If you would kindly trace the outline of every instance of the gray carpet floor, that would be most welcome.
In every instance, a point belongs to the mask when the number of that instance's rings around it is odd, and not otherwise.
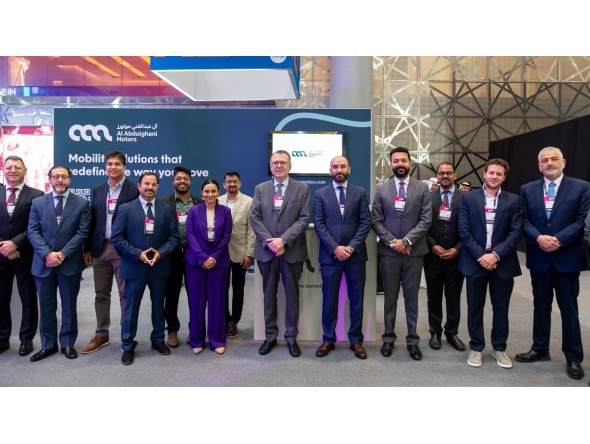
[[[468,352],[459,352],[443,341],[442,350],[430,350],[426,305],[426,289],[420,289],[419,324],[418,332],[421,337],[422,361],[412,361],[405,347],[405,317],[402,300],[398,305],[398,322],[396,329],[399,338],[390,359],[380,356],[381,341],[365,342],[368,359],[363,361],[355,358],[347,342],[337,343],[337,349],[324,358],[315,358],[315,351],[320,342],[299,341],[303,355],[296,359],[290,357],[283,341],[267,356],[258,355],[259,341],[253,341],[253,298],[254,274],[247,274],[245,307],[238,338],[229,339],[226,353],[221,357],[208,349],[196,356],[184,342],[189,331],[184,326],[178,336],[184,341],[168,356],[160,356],[150,348],[149,336],[151,329],[149,294],[145,295],[141,310],[134,365],[126,366],[121,365],[119,314],[114,303],[111,316],[116,324],[111,326],[111,344],[92,354],[81,355],[75,360],[68,360],[59,353],[35,364],[18,355],[18,336],[11,337],[12,348],[0,355],[0,386],[7,387],[45,386],[50,387],[89,387],[98,386],[121,387],[172,387],[177,386],[208,387],[286,387],[299,386],[320,387],[324,386],[451,387],[484,387],[495,386],[524,387],[541,386],[588,387],[590,366],[584,379],[577,381],[566,376],[566,362],[561,350],[561,323],[558,306],[554,304],[552,322],[551,361],[525,364],[514,361],[514,355],[530,349],[532,333],[532,298],[529,273],[524,266],[524,255],[520,254],[523,276],[517,277],[510,307],[510,333],[507,352],[515,364],[512,369],[500,369],[491,355],[491,346],[486,346],[482,368],[471,368],[466,362]],[[94,332],[95,324],[92,270],[86,269],[78,301],[79,333],[76,349],[80,352]],[[579,305],[580,317],[585,353],[589,353],[590,339],[590,272],[583,272]],[[377,297],[377,333],[383,332],[383,295]],[[462,318],[459,336],[467,344],[466,310],[465,294],[463,294]],[[179,313],[182,326],[188,324],[188,307],[183,289]],[[485,315],[486,342],[490,339],[491,319],[491,306],[488,299]],[[41,349],[38,337],[34,341],[36,350]]]

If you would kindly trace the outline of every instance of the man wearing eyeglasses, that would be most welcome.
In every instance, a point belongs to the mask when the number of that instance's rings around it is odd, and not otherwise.
[[[188,168],[181,166],[176,166],[173,171],[173,179],[172,184],[174,189],[173,193],[159,199],[162,202],[170,206],[177,220],[180,239],[178,245],[170,255],[171,267],[171,273],[167,279],[167,284],[165,302],[164,308],[168,334],[168,339],[167,344],[174,348],[179,346],[178,336],[178,332],[180,328],[180,322],[178,316],[178,306],[183,279],[183,277],[186,281],[186,264],[183,259],[188,246],[186,231],[186,223],[188,212],[192,206],[202,203],[202,199],[191,194],[190,190],[191,182],[191,173]]]
[[[81,274],[85,266],[83,259],[83,245],[89,233],[91,218],[89,203],[87,199],[69,192],[71,173],[68,167],[57,164],[50,169],[48,174],[53,191],[32,201],[28,227],[28,237],[35,251],[32,264],[32,273],[35,277],[39,300],[40,312],[40,333],[42,349],[29,359],[33,362],[44,359],[58,351],[58,341],[61,346],[61,352],[69,359],[78,358],[74,345],[78,335],[77,314],[77,299],[80,287]],[[61,327],[58,340],[57,321],[57,293],[58,287],[61,301]]]
[[[455,185],[455,173],[453,164],[449,162],[442,162],[437,169],[437,176],[440,188],[430,192],[432,203],[432,223],[429,229],[427,237],[429,252],[424,259],[424,266],[427,288],[429,329],[431,334],[429,344],[430,348],[437,350],[441,348],[441,339],[443,315],[443,292],[446,300],[446,322],[444,326],[444,332],[448,343],[457,350],[464,351],[466,345],[457,337],[460,320],[460,314],[461,294],[464,278],[457,268],[462,245],[458,231],[458,223],[459,211],[462,193]]]
[[[22,308],[22,313],[19,334],[20,341],[19,356],[25,356],[33,352],[33,342],[38,326],[38,313],[37,292],[34,278],[31,272],[31,264],[34,252],[27,235],[28,220],[33,199],[43,196],[44,192],[27,186],[24,182],[27,169],[22,159],[17,156],[9,156],[4,159],[4,173],[6,181],[6,187],[0,189],[0,283],[0,350],[0,354],[8,349],[12,326],[10,305],[15,275]]]
[[[254,249],[254,255],[262,276],[264,299],[264,311],[266,339],[259,349],[259,354],[266,355],[277,345],[278,328],[277,323],[277,290],[280,277],[285,289],[285,330],[284,337],[287,343],[289,354],[293,357],[300,357],[301,351],[296,340],[298,332],[299,308],[299,291],[298,282],[302,273],[303,262],[308,258],[308,253],[305,232],[309,224],[309,205],[310,190],[307,185],[289,177],[291,166],[291,159],[288,152],[280,150],[271,155],[270,166],[273,179],[256,186],[250,214],[251,222],[256,238]]]
[[[124,279],[120,278],[120,257],[110,241],[113,222],[121,205],[137,198],[139,194],[137,187],[130,181],[125,178],[126,166],[126,156],[122,151],[113,150],[105,153],[105,170],[108,180],[94,187],[91,202],[91,233],[85,244],[84,260],[87,266],[92,265],[93,269],[95,296],[95,311],[97,323],[96,331],[89,342],[82,350],[83,354],[92,353],[109,344],[109,328],[111,323],[110,314],[112,285],[115,278],[119,295],[121,325],[126,303]]]
[[[146,288],[149,284],[152,309],[152,318],[151,349],[162,355],[170,355],[170,349],[165,343],[165,325],[164,306],[167,278],[171,274],[170,255],[179,243],[178,224],[171,207],[155,199],[159,186],[159,179],[154,172],[145,172],[140,176],[138,185],[139,197],[133,201],[122,205],[113,224],[111,240],[115,248],[121,257],[121,278],[125,279],[125,288],[127,300],[121,333],[123,355],[121,361],[125,366],[134,363],[134,351],[138,343],[134,339],[136,335],[140,305]]]
[[[223,185],[227,193],[217,199],[220,204],[230,207],[233,221],[232,232],[229,245],[231,278],[232,294],[231,315],[229,300],[230,274],[228,274],[227,295],[228,300],[226,313],[227,331],[228,338],[235,338],[238,334],[238,324],[241,318],[244,298],[245,277],[247,270],[251,265],[254,254],[254,232],[250,223],[250,210],[252,203],[252,198],[240,192],[241,184],[239,172],[233,171],[226,173]]]

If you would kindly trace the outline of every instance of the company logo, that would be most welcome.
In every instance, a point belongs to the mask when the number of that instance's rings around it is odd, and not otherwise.
[[[292,151],[291,154],[294,157],[307,157],[307,153],[304,151]]]
[[[95,125],[97,126],[89,125],[82,126],[80,125],[73,125],[69,130],[69,136],[72,140],[76,141],[80,141],[80,137],[81,138],[86,141],[90,141],[93,139],[97,141],[101,141],[101,137],[97,132],[102,131],[106,140],[111,141],[113,140],[106,126],[102,125]],[[75,134],[78,130],[79,135]],[[87,134],[90,130],[91,135]]]

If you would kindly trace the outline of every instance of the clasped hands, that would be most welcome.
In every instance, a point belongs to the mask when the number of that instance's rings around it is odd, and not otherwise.
[[[344,261],[348,259],[354,251],[348,246],[338,246],[333,252],[334,256],[340,261]]]
[[[547,235],[540,235],[537,240],[539,247],[543,251],[548,252],[552,252],[557,250],[561,245],[559,241],[556,237]]]
[[[20,257],[20,253],[16,244],[9,240],[5,240],[7,241],[1,241],[0,244],[0,254],[1,254],[6,257],[10,260],[12,260]]]
[[[498,259],[494,253],[487,253],[482,256],[479,261],[479,264],[487,270],[491,270],[497,268],[497,265]]]
[[[270,239],[266,239],[268,248],[277,256],[283,255],[285,252],[285,247],[284,249],[285,244],[281,238],[268,238]]]
[[[45,257],[46,262],[45,265],[50,268],[58,267],[58,266],[62,264],[66,257],[62,252],[50,252],[52,253],[48,253]]]
[[[159,252],[151,246],[149,249],[142,251],[139,257],[139,261],[140,261],[151,266],[153,266],[156,262],[160,260],[161,257]],[[147,255],[151,252],[155,253],[152,259],[149,259]]]
[[[411,253],[412,247],[411,245],[408,245],[407,248],[405,247],[402,239],[395,239],[397,240],[390,241],[390,247],[395,251],[401,254],[405,254],[409,255]]]
[[[201,264],[201,267],[208,270],[212,268],[216,265],[217,262],[216,261],[213,257],[209,257],[208,259]]]
[[[458,256],[459,252],[455,248],[451,248],[447,250],[443,248],[439,245],[436,245],[432,247],[432,253],[439,257],[439,258],[447,260],[452,259]]]

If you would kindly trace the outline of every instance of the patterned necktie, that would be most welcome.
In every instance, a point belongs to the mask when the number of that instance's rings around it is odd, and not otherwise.
[[[443,201],[443,206],[447,208],[449,207],[448,191],[444,191],[443,194],[444,194]]]
[[[276,195],[281,197],[283,196],[283,192],[282,187],[283,189],[283,184],[280,184],[280,183],[276,185]]]
[[[338,186],[337,188],[339,191],[339,203],[340,205],[344,205],[345,201],[345,197],[344,190],[343,186]]]
[[[554,182],[550,182],[547,192],[547,196],[550,197],[555,197],[555,186]],[[551,213],[551,211],[546,211],[546,215],[549,220]]]
[[[405,193],[404,182],[400,182],[399,185],[399,191],[398,196],[403,199],[405,199]]]
[[[152,205],[154,205],[150,202],[146,204],[147,206],[147,218],[152,220],[154,219],[154,215],[152,211]]]
[[[8,203],[15,203],[16,199],[16,192],[18,188],[8,188],[11,194],[8,197],[6,201]]]
[[[63,200],[64,196],[57,196],[54,198],[58,199],[58,202],[55,208],[56,214],[59,217],[61,217],[63,210]]]

